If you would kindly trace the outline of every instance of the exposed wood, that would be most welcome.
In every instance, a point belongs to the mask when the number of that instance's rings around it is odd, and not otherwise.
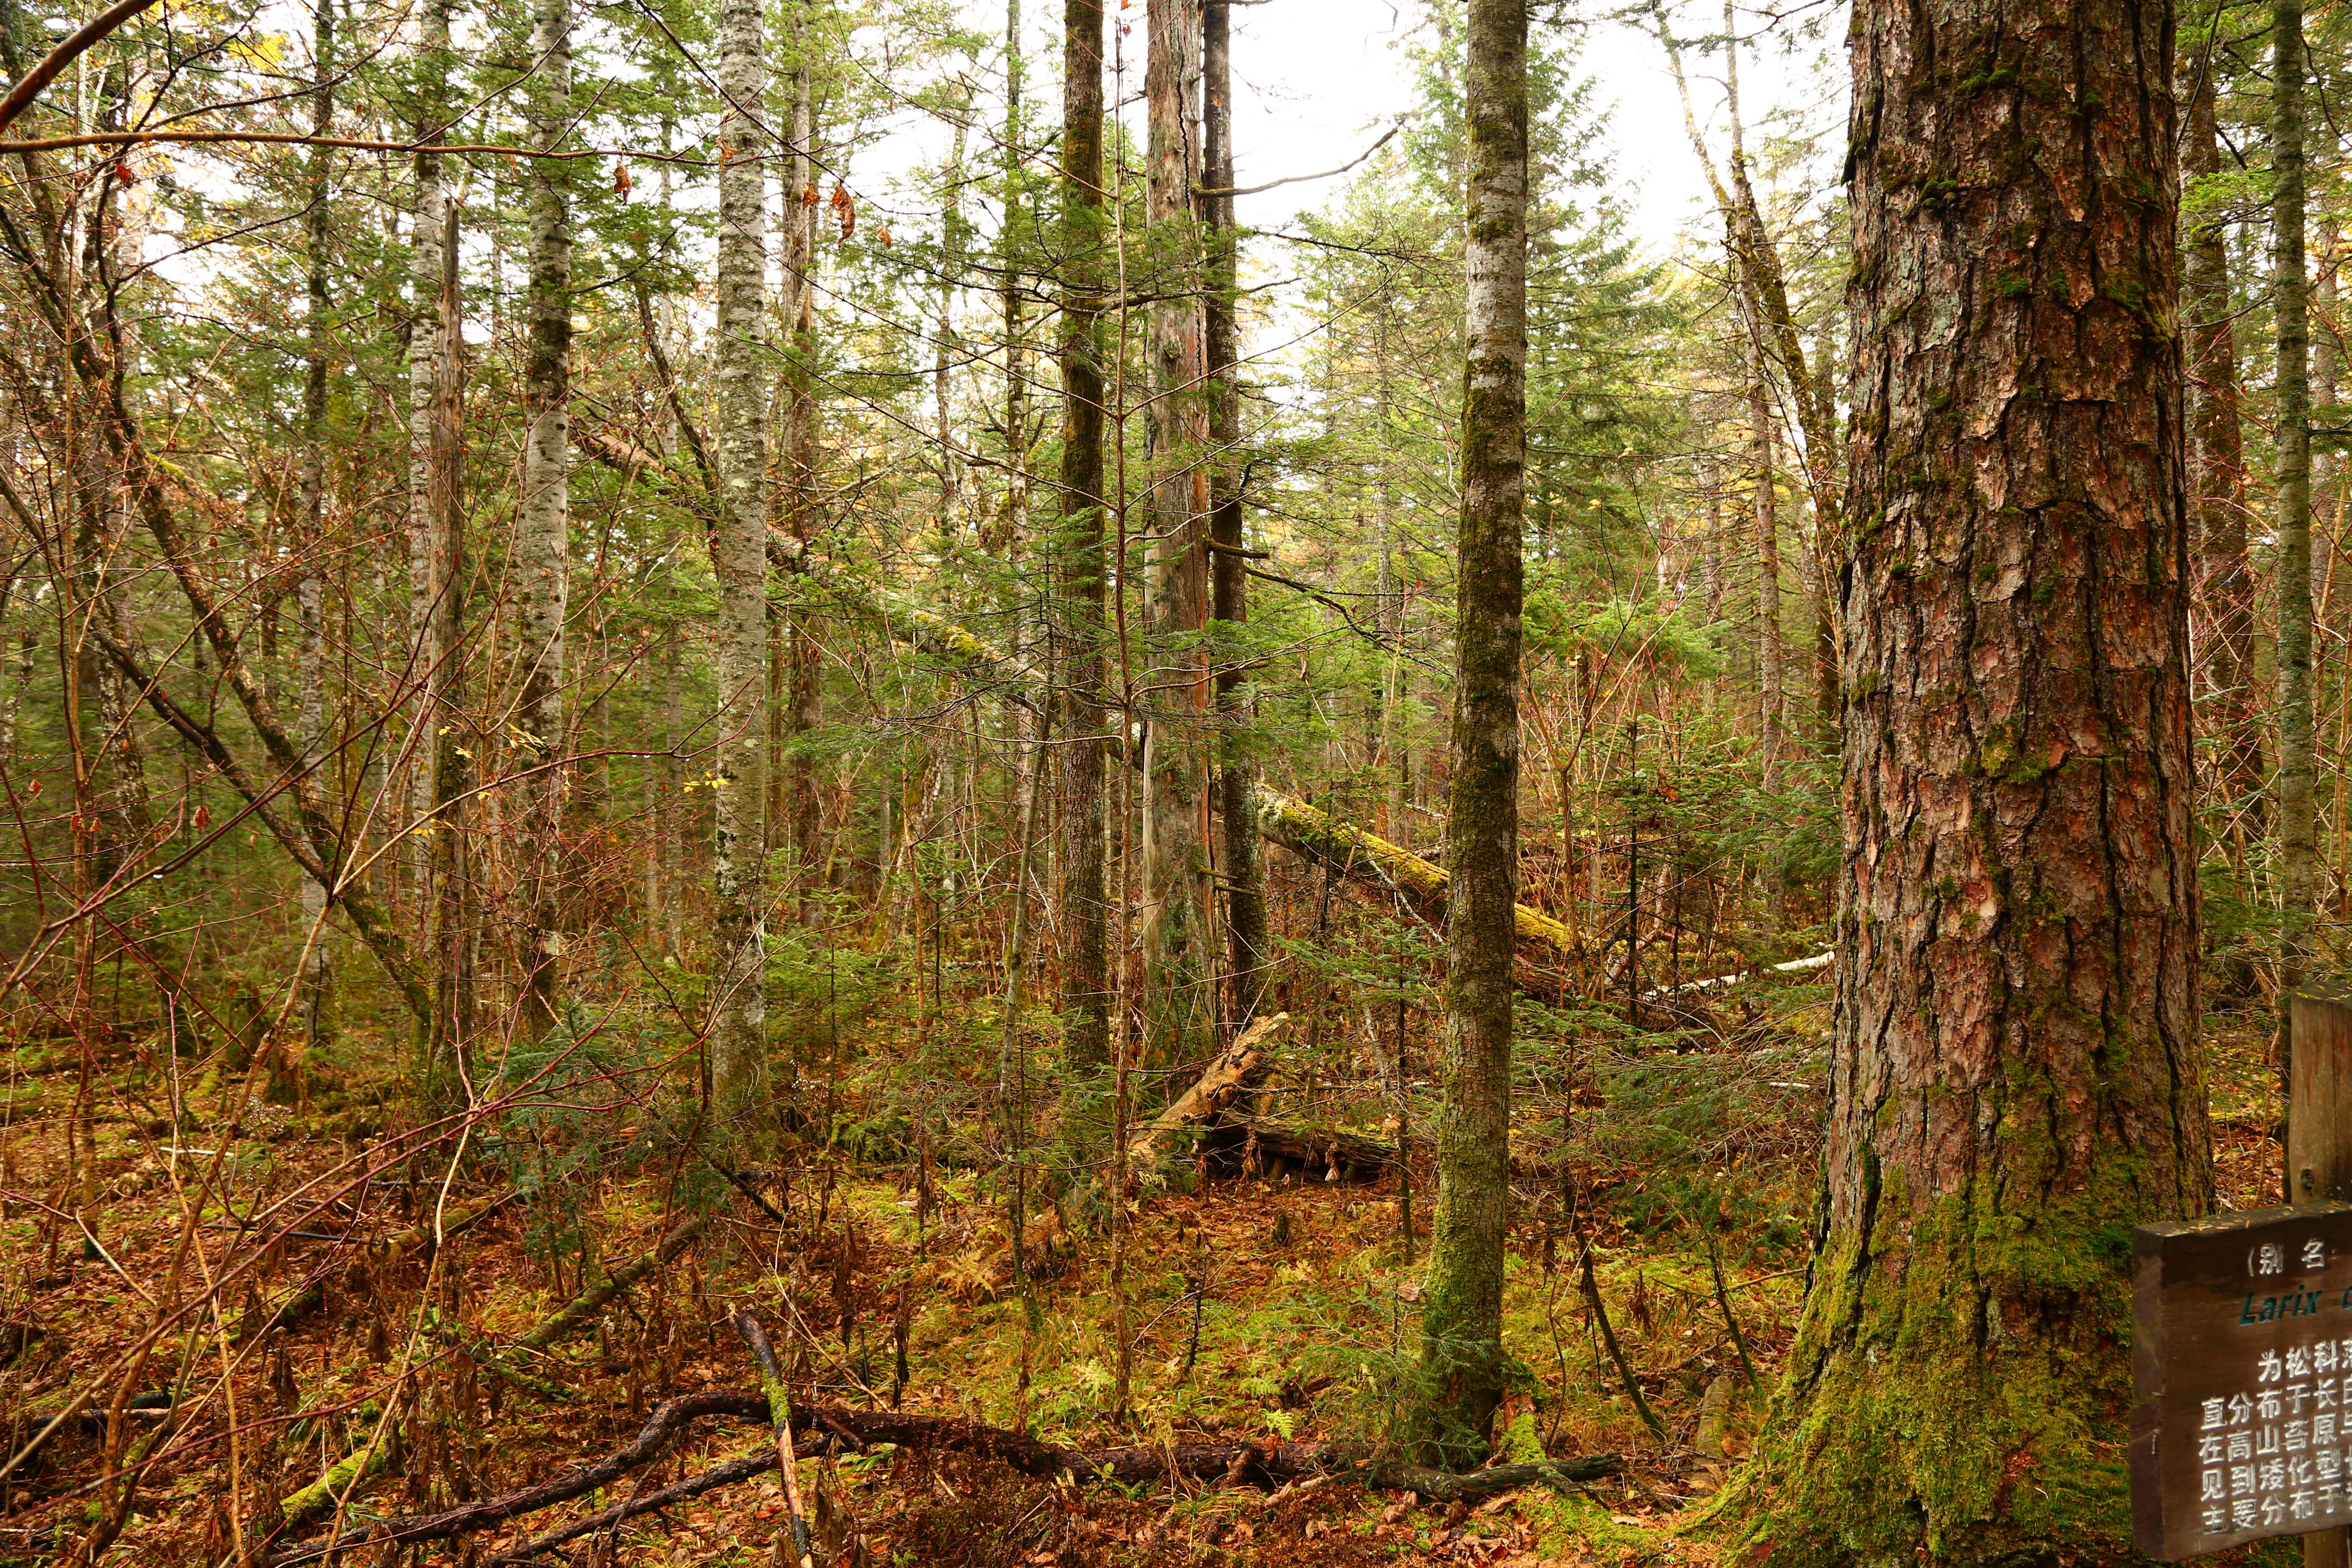
[[[1172,1134],[1188,1126],[1206,1121],[1234,1101],[1241,1090],[1257,1076],[1265,1063],[1265,1042],[1287,1021],[1288,1014],[1276,1014],[1252,1023],[1212,1060],[1192,1087],[1129,1140],[1129,1161],[1149,1162]]]

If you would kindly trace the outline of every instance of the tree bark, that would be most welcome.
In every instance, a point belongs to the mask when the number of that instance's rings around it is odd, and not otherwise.
[[[531,199],[525,405],[527,423],[518,527],[517,657],[521,667],[517,717],[524,766],[534,769],[525,785],[521,846],[529,923],[520,956],[523,980],[520,1023],[525,1037],[536,1039],[551,1028],[557,1016],[563,944],[556,891],[562,821],[563,770],[555,764],[564,749],[565,626],[569,604],[570,352],[572,273],[568,162],[533,158],[530,167]],[[534,143],[551,152],[563,142],[572,115],[572,26],[569,0],[532,0],[530,129]]]
[[[2186,613],[2189,567],[2175,268],[2177,181],[2171,6],[2118,0],[1991,10],[1972,0],[1874,1],[1853,21],[1852,556],[1845,587],[1843,856],[1822,1243],[1771,1431],[1748,1478],[1777,1556],[1823,1562],[2017,1561],[2131,1552],[2124,1454],[2130,1396],[2131,1225],[2208,1209],[2213,1177],[2198,1021],[2200,943]]]
[[[2315,904],[2316,840],[2309,407],[2308,299],[2305,245],[2306,195],[2304,23],[2302,0],[2273,0],[2272,19],[2273,62],[2272,100],[2273,289],[2276,357],[2274,486],[2276,515],[2278,744],[2277,793],[2281,901],[2284,917],[2281,959],[2281,994],[2299,985],[2310,961],[2310,925]]]
[[[325,447],[329,394],[329,283],[331,156],[325,148],[311,148],[309,157],[310,187],[304,228],[307,254],[303,442],[299,479],[297,550],[302,564],[298,588],[297,741],[305,768],[316,773],[323,755],[326,679],[324,545]],[[310,945],[300,973],[300,1020],[306,1047],[314,1050],[326,1041],[331,994],[331,972],[324,923],[328,904],[326,886],[314,878],[299,879],[304,935]],[[332,0],[318,0],[313,8],[312,133],[328,135],[333,116],[334,10]]]
[[[1150,670],[1144,683],[1153,690],[1146,738],[1141,847],[1146,1052],[1159,1063],[1194,1062],[1211,1054],[1215,1011],[1209,928],[1211,879],[1204,807],[1210,764],[1204,748],[1209,682],[1202,644],[1209,610],[1207,440],[1199,239],[1192,194],[1200,164],[1193,100],[1199,68],[1198,0],[1149,0],[1146,85],[1148,129],[1146,212],[1153,299],[1148,309],[1150,489],[1148,494]]]
[[[818,206],[806,197],[814,190],[815,101],[808,6],[803,3],[793,13],[793,79],[792,99],[791,195],[785,204],[784,261],[787,323],[793,338],[785,436],[790,483],[786,525],[798,567],[805,571],[818,525],[816,473],[819,439],[814,273]],[[789,749],[777,764],[785,786],[781,810],[793,850],[803,919],[815,908],[809,900],[822,869],[820,784],[810,742],[823,722],[821,669],[815,634],[806,616],[795,610],[790,617],[783,696],[787,705],[784,728]]]
[[[1270,931],[1255,814],[1256,765],[1244,670],[1234,647],[1219,647],[1215,688],[1229,973],[1226,1030],[1237,1031],[1249,1026],[1264,995],[1271,957]],[[1248,619],[1246,561],[1238,454],[1241,439],[1236,298],[1239,240],[1231,195],[1205,197],[1208,270],[1204,341],[1210,391],[1211,490],[1212,613],[1222,627],[1234,628]],[[1235,188],[1231,98],[1230,0],[1207,0],[1203,10],[1204,185],[1214,193]]]
[[[1110,1060],[1103,747],[1087,739],[1104,735],[1107,575],[1105,556],[1103,357],[1100,297],[1104,219],[1102,134],[1104,16],[1102,0],[1064,0],[1064,107],[1062,129],[1061,242],[1066,268],[1058,354],[1063,394],[1058,559],[1061,658],[1068,743],[1062,747],[1061,917],[1062,1008],[1066,1020],[1062,1115],[1065,1142],[1075,1166],[1103,1141],[1104,1076]]]
[[[726,104],[720,124],[718,331],[715,368],[720,506],[712,544],[720,600],[717,671],[719,703],[716,750],[711,1045],[714,1089],[723,1141],[746,1149],[764,1144],[769,1077],[765,1046],[763,822],[765,753],[763,721],[768,496],[762,331],[765,281],[763,136],[756,116],[764,103],[766,79],[762,15],[759,0],[726,0],[720,17],[719,84]]]
[[[1465,1467],[1484,1458],[1507,1373],[1500,1327],[1507,1215],[1515,904],[1517,872],[1518,705],[1523,586],[1522,529],[1525,498],[1526,222],[1528,176],[1526,0],[1470,0],[1465,96],[1469,144],[1465,258],[1465,360],[1454,702],[1447,828],[1449,899],[1442,1073],[1444,1099],[1435,1137],[1439,1178],[1424,1300],[1423,1373],[1428,1402],[1426,1447],[1440,1459]]]
[[[448,0],[426,0],[422,15],[416,206],[411,258],[412,321],[409,367],[411,639],[419,728],[413,745],[412,809],[425,829],[417,837],[418,923],[429,931],[436,996],[423,1050],[424,1088],[433,1097],[447,1055],[469,1036],[473,999],[466,806],[471,754],[462,707],[467,567],[461,504],[461,313],[458,291],[457,216],[440,154],[432,148],[445,129],[451,64]]]
[[[420,90],[415,132],[422,145],[414,161],[416,187],[410,254],[408,546],[410,589],[407,688],[413,695],[415,725],[408,755],[408,808],[419,822],[432,810],[438,689],[452,651],[439,644],[439,579],[436,567],[441,508],[436,488],[440,473],[436,417],[445,365],[454,357],[456,323],[443,308],[443,283],[451,211],[441,155],[430,144],[440,138],[447,97],[449,0],[424,0],[415,68]],[[410,839],[406,868],[420,913],[427,898],[429,837],[421,833]]]

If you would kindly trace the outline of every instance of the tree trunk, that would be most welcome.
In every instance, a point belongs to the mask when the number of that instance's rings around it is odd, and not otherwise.
[[[1784,645],[1780,605],[1780,566],[1774,437],[1768,371],[1755,308],[1751,298],[1748,312],[1750,331],[1750,378],[1748,397],[1754,465],[1752,500],[1753,541],[1758,552],[1757,639],[1763,749],[1763,784],[1768,791],[1773,788],[1785,735]]]
[[[1256,763],[1239,648],[1220,642],[1215,683],[1230,978],[1225,1027],[1238,1032],[1253,1020],[1267,983],[1271,949],[1260,842],[1255,825]],[[1242,438],[1237,367],[1236,299],[1238,241],[1233,196],[1213,194],[1205,198],[1209,273],[1204,339],[1210,384],[1211,514],[1213,616],[1226,628],[1248,620],[1243,504],[1238,483],[1238,448]],[[1203,10],[1204,184],[1213,193],[1232,191],[1235,181],[1232,141],[1230,0],[1207,0]]]
[[[1992,11],[1972,0],[1874,1],[1853,21],[1853,552],[1845,584],[1843,857],[1822,1242],[1770,1436],[1759,1448],[1775,1557],[1831,1562],[2030,1561],[2131,1553],[2124,1455],[2131,1395],[2132,1224],[2209,1208],[2213,1177],[2198,1021],[2200,942],[2189,677],[2180,346],[2175,331],[2176,159],[2171,12],[2122,0]]]
[[[2208,706],[2220,743],[2218,763],[2231,798],[2250,803],[2259,834],[2264,765],[2252,695],[2254,679],[2255,584],[2248,556],[2246,467],[2241,423],[2242,391],[2224,222],[2218,217],[2189,229],[2183,268],[2192,434],[2191,490],[2202,574],[2206,637],[2203,662],[2213,690]],[[2194,181],[2221,173],[2214,89],[2210,70],[2200,70],[2189,105],[2183,172]]]
[[[1061,882],[1063,1012],[1066,1019],[1063,1104],[1064,1140],[1075,1165],[1100,1147],[1109,1045],[1108,907],[1105,861],[1104,749],[1086,739],[1104,733],[1107,570],[1105,555],[1103,356],[1100,298],[1104,216],[1102,125],[1104,16],[1102,0],[1065,0],[1065,97],[1062,136],[1061,242],[1067,268],[1058,353],[1063,395],[1059,566],[1067,744],[1060,748],[1063,773]]]
[[[2311,920],[2315,903],[2316,844],[2308,354],[2308,288],[2305,249],[2306,176],[2305,148],[2305,61],[2301,0],[2273,0],[2273,83],[2272,95],[2273,289],[2276,353],[2274,467],[2277,594],[2276,661],[2279,696],[2277,792],[2281,900],[2284,916],[2280,975],[2282,995],[2300,984],[2311,958]]]
[[[1141,868],[1147,1056],[1153,1061],[1198,1063],[1211,1054],[1216,1005],[1209,989],[1213,963],[1208,931],[1211,882],[1205,827],[1207,675],[1201,642],[1209,607],[1207,458],[1198,231],[1192,201],[1199,163],[1192,96],[1199,68],[1198,0],[1149,0],[1146,85],[1148,135],[1146,210],[1152,299],[1148,310],[1150,490],[1148,495],[1150,671],[1144,684],[1153,689],[1146,739]]]
[[[572,244],[568,192],[570,163],[534,158],[530,166],[532,203],[530,231],[529,332],[524,393],[527,421],[518,529],[517,657],[521,671],[517,715],[522,765],[535,770],[525,784],[521,848],[529,922],[520,957],[523,978],[520,1024],[525,1037],[536,1039],[551,1028],[557,1016],[563,944],[556,891],[562,821],[564,726],[565,629],[569,598],[569,379],[572,299]],[[551,151],[563,142],[572,115],[572,28],[569,0],[533,0],[529,132],[537,144]]]
[[[788,323],[793,338],[785,438],[790,485],[786,526],[798,564],[805,571],[810,542],[817,531],[818,405],[815,395],[814,242],[819,209],[804,194],[814,190],[815,102],[807,5],[795,7],[790,198],[785,204],[784,262]],[[808,743],[822,723],[822,690],[816,638],[805,616],[796,611],[790,618],[783,697],[787,706],[784,730],[790,747],[781,763],[785,796],[781,811],[789,828],[804,920],[814,908],[810,900],[823,861],[819,843],[822,816],[818,771]]]
[[[411,656],[417,663],[418,719],[412,806],[426,830],[419,835],[419,923],[429,931],[436,990],[424,1052],[425,1090],[433,1097],[448,1052],[464,1047],[473,1013],[466,806],[471,752],[462,705],[467,567],[461,504],[461,315],[458,293],[457,215],[435,142],[441,137],[447,100],[450,9],[446,0],[428,0],[423,11],[419,67],[426,85],[420,116],[416,210],[411,259],[413,310],[410,357],[410,475]]]
[[[441,309],[445,254],[452,214],[441,156],[430,144],[439,140],[447,98],[449,0],[424,0],[416,66],[422,89],[416,134],[423,146],[414,159],[416,188],[410,255],[408,552],[410,596],[405,689],[413,696],[415,721],[409,752],[408,808],[415,820],[425,821],[432,808],[436,731],[441,724],[436,698],[451,651],[437,645],[436,445],[436,409],[444,365],[455,353],[454,324]],[[430,835],[422,832],[410,838],[406,858],[410,884],[420,915],[426,900]]]
[[[1435,1138],[1439,1176],[1424,1299],[1423,1362],[1430,1451],[1465,1468],[1483,1458],[1508,1368],[1500,1339],[1507,1199],[1515,918],[1525,475],[1526,221],[1528,180],[1527,48],[1528,20],[1525,0],[1469,0],[1465,99],[1469,142],[1465,259],[1466,353],[1461,439],[1464,495],[1460,526],[1447,848],[1450,879],[1442,1074],[1444,1100]]]
[[[307,263],[303,439],[299,482],[297,552],[302,565],[297,590],[299,633],[296,666],[298,743],[305,768],[318,770],[322,760],[326,685],[324,546],[325,447],[329,386],[328,343],[331,166],[329,151],[313,147],[309,155],[310,187],[305,224]],[[306,1047],[314,1051],[327,1041],[332,976],[324,923],[328,904],[326,887],[314,878],[299,879],[304,939],[310,943],[300,974],[300,1021]],[[328,135],[333,114],[334,10],[332,0],[317,0],[313,12],[313,134]]]
[[[766,72],[761,7],[757,0],[726,0],[721,14],[719,79],[727,107],[721,116],[716,391],[720,506],[712,543],[720,601],[716,669],[720,706],[716,729],[711,1057],[722,1143],[752,1150],[766,1143],[768,1072],[765,1049],[763,828],[765,752],[763,721],[768,495],[762,330],[765,281],[763,137],[756,116],[764,102]]]

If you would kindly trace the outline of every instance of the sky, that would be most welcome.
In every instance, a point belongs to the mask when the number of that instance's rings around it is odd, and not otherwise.
[[[1362,153],[1412,103],[1411,83],[1399,45],[1421,14],[1419,0],[1267,0],[1233,8],[1236,151],[1242,185],[1338,167]],[[1649,32],[1607,19],[1587,26],[1580,66],[1599,83],[1619,195],[1635,234],[1659,251],[1670,250],[1680,227],[1706,216],[1708,198],[1660,45]],[[1743,110],[1751,125],[1774,114],[1835,130],[1843,118],[1843,51],[1830,54],[1826,80],[1812,68],[1822,50],[1809,46],[1793,60],[1768,38],[1743,59]],[[1241,199],[1244,225],[1268,228],[1328,197],[1342,181],[1328,177]],[[1719,156],[1722,143],[1717,58],[1696,58],[1685,53],[1695,94]],[[1719,14],[1686,7],[1675,28],[1685,37],[1721,29]],[[1764,22],[1743,11],[1742,33],[1763,34]],[[1843,16],[1829,18],[1828,38],[1843,38]],[[1130,41],[1140,47],[1139,20]],[[1139,18],[1141,0],[1126,15]]]

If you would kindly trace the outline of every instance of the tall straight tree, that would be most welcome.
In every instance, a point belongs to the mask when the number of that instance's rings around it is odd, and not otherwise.
[[[2271,15],[2273,65],[2272,103],[2273,313],[2275,328],[2275,465],[2278,719],[2277,822],[2280,855],[2280,894],[2285,922],[2281,979],[2283,993],[2301,984],[2308,964],[2316,876],[2315,744],[2314,707],[2308,283],[2306,253],[2305,62],[2303,0],[2273,0]]]
[[[545,1034],[556,1018],[562,944],[556,895],[563,792],[565,632],[569,598],[570,363],[572,273],[568,161],[541,157],[531,161],[527,355],[524,396],[527,419],[517,543],[520,597],[517,613],[520,676],[517,723],[530,768],[523,845],[529,922],[522,952],[521,1027],[531,1038]],[[543,151],[559,151],[572,119],[572,26],[569,0],[533,0],[529,115],[531,138]]]
[[[726,1141],[748,1148],[762,1143],[768,1077],[765,1045],[763,899],[764,724],[768,488],[763,329],[766,259],[764,220],[767,140],[758,118],[765,101],[766,67],[761,0],[726,0],[721,11],[718,82],[721,98],[715,416],[721,505],[711,543],[720,603],[716,666],[719,700],[713,880],[713,977],[710,1028],[714,1087]]]
[[[309,151],[309,185],[304,226],[307,270],[304,333],[303,437],[299,482],[298,552],[302,572],[297,589],[299,633],[297,668],[298,738],[305,768],[318,770],[322,761],[325,726],[327,564],[323,560],[327,420],[329,402],[331,152],[316,145]],[[300,1022],[306,1045],[315,1049],[324,1038],[331,981],[325,919],[328,903],[326,883],[307,875],[299,879],[305,940],[311,943],[301,974]],[[312,135],[324,138],[332,125],[335,62],[334,0],[316,0],[313,9]]]
[[[1239,457],[1241,436],[1236,318],[1239,237],[1235,221],[1231,75],[1230,0],[1206,0],[1203,8],[1204,209],[1208,279],[1203,336],[1209,387],[1212,614],[1226,628],[1246,621],[1249,616]],[[1214,680],[1218,719],[1218,804],[1222,817],[1229,978],[1227,1023],[1236,1030],[1250,1022],[1265,987],[1271,950],[1262,851],[1255,818],[1255,763],[1246,731],[1249,716],[1244,669],[1229,650],[1222,658]]]
[[[783,318],[792,343],[786,384],[783,465],[790,480],[782,505],[795,567],[802,563],[817,527],[818,407],[815,394],[815,228],[819,208],[814,200],[815,108],[809,3],[802,0],[793,9],[790,148],[781,238],[785,291]],[[772,839],[790,838],[806,919],[814,907],[806,900],[818,870],[822,797],[809,741],[823,721],[817,640],[806,616],[796,610],[789,616],[787,668],[779,689],[786,708],[780,729],[790,743],[785,757],[770,761],[783,785],[778,809],[784,821],[767,824]]]
[[[1110,1061],[1103,749],[1089,739],[1103,733],[1107,579],[1105,556],[1103,357],[1099,255],[1104,237],[1103,147],[1104,11],[1102,0],[1066,0],[1064,10],[1064,104],[1061,154],[1061,245],[1066,269],[1058,353],[1063,394],[1059,520],[1060,638],[1067,735],[1076,742],[1061,747],[1063,782],[1060,903],[1064,931],[1061,1004],[1066,1021],[1063,1114],[1066,1142],[1077,1159],[1090,1154],[1101,1098],[1099,1079]]]
[[[2132,1224],[2209,1208],[2213,1170],[2198,1028],[2200,925],[2191,747],[2181,345],[2176,311],[2177,142],[2171,5],[2132,0],[2045,0],[1994,11],[1968,0],[1865,0],[1853,21],[1852,135],[1853,552],[1844,585],[1843,861],[1822,1237],[1760,1474],[1770,1478],[1773,1553],[1844,1561],[2019,1561],[2130,1551],[2124,1416],[2131,1403]]]
[[[447,0],[426,0],[421,15],[416,205],[411,250],[412,319],[409,365],[409,557],[411,574],[410,653],[419,695],[413,808],[428,828],[417,840],[425,852],[416,890],[436,962],[436,993],[424,1062],[428,1088],[444,1067],[445,1052],[470,1036],[474,997],[466,810],[473,750],[466,744],[463,681],[467,568],[462,505],[462,312],[459,297],[457,211],[436,143],[443,135],[449,98],[451,8]]]
[[[422,821],[433,809],[437,698],[456,652],[443,644],[441,577],[437,574],[443,515],[455,501],[455,474],[448,469],[440,421],[445,382],[454,379],[457,347],[454,301],[443,295],[454,216],[442,156],[432,145],[441,138],[448,102],[450,5],[447,0],[426,0],[420,9],[418,46],[415,59],[417,152],[414,160],[415,188],[410,249],[410,308],[408,353],[408,556],[410,588],[406,688],[415,695],[415,723],[410,752],[409,810]],[[411,840],[408,858],[411,885],[420,906],[425,900],[429,835],[420,834]]]
[[[1513,1016],[1525,486],[1527,206],[1529,171],[1527,0],[1469,0],[1465,85],[1468,160],[1465,258],[1465,353],[1455,630],[1456,655],[1447,820],[1447,966],[1441,1069],[1444,1100],[1436,1132],[1438,1185],[1424,1296],[1423,1364],[1433,1458],[1465,1468],[1483,1458],[1507,1375],[1501,1325],[1509,1185],[1508,1146]]]
[[[1192,208],[1200,164],[1194,102],[1199,73],[1199,0],[1148,0],[1146,216],[1153,300],[1148,308],[1150,601],[1151,715],[1146,738],[1141,858],[1148,1050],[1160,1062],[1180,1062],[1205,1056],[1216,1008],[1209,987],[1213,963],[1208,928],[1211,882],[1204,808],[1209,763],[1203,748],[1208,688],[1201,642],[1209,610],[1207,440],[1198,225]]]

